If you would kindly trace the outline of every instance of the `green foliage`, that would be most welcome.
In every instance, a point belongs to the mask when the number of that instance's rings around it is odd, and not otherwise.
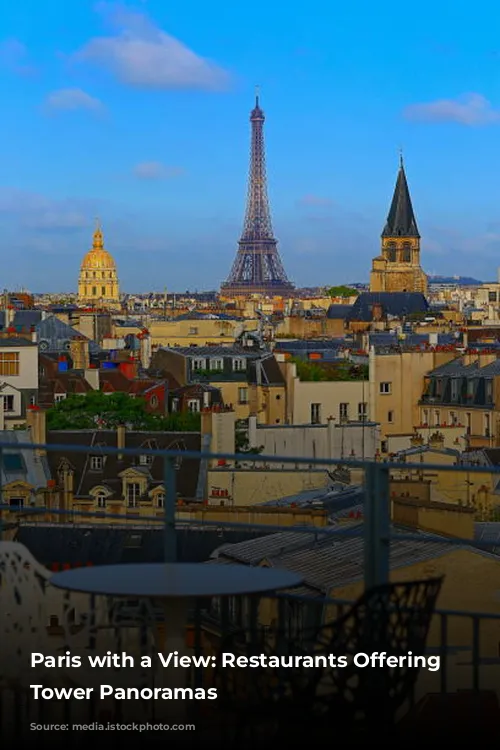
[[[342,297],[347,298],[359,295],[359,292],[355,289],[350,288],[344,285],[336,286],[326,289],[327,295],[331,297]]]
[[[52,430],[87,429],[94,429],[99,426],[109,429],[114,429],[123,423],[131,429],[155,431],[199,431],[201,426],[201,414],[188,412],[177,412],[167,415],[161,415],[151,414],[146,411],[146,401],[140,397],[133,398],[124,393],[114,393],[107,395],[100,391],[92,391],[83,395],[71,395],[60,402],[47,412],[47,427]]]
[[[296,364],[297,375],[302,382],[350,381],[368,380],[369,372],[368,365],[354,365],[347,362],[341,365],[328,363],[321,364],[294,358],[292,361]]]

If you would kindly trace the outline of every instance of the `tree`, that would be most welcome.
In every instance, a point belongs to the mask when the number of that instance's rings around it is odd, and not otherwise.
[[[200,431],[201,425],[201,414],[188,412],[177,412],[167,415],[152,414],[146,411],[146,401],[141,397],[132,397],[124,393],[113,393],[108,395],[100,391],[92,391],[83,395],[71,395],[57,404],[47,412],[47,428],[52,430],[107,429],[116,429],[118,425],[125,424],[130,429],[156,431]]]
[[[327,295],[331,297],[343,297],[347,298],[359,295],[359,292],[355,289],[348,287],[344,285],[336,286],[326,289]]]

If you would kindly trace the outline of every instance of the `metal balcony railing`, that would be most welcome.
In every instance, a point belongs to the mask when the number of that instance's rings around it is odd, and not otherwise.
[[[364,541],[363,558],[364,584],[366,589],[389,581],[390,565],[390,546],[392,541],[418,541],[422,539],[421,533],[391,529],[390,475],[392,471],[458,473],[472,475],[489,473],[500,476],[500,467],[456,466],[428,463],[385,462],[338,458],[334,459],[250,454],[233,454],[171,450],[167,451],[141,447],[132,449],[99,446],[99,455],[143,456],[148,455],[163,459],[165,498],[162,518],[155,515],[141,515],[139,521],[158,525],[164,529],[164,558],[168,563],[177,561],[177,531],[183,527],[262,531],[262,533],[290,531],[335,539],[342,536],[362,537]],[[333,470],[341,465],[352,471],[361,472],[363,476],[364,494],[363,522],[356,525],[315,527],[308,525],[288,525],[201,520],[194,518],[182,521],[177,518],[177,473],[180,458],[214,465],[223,461],[226,467],[235,463],[254,466],[278,464],[293,467],[305,463],[319,470]],[[460,664],[471,668],[471,687],[477,691],[481,686],[481,667],[500,665],[500,658],[482,656],[481,642],[482,626],[489,623],[500,628],[500,613],[437,609],[439,642],[430,648],[440,655],[443,665],[438,677],[441,691],[446,692],[448,684],[448,666],[451,659],[463,653],[468,660]],[[22,523],[23,518],[35,519],[46,514],[90,521],[95,518],[107,520],[112,524],[136,524],[139,520],[123,513],[111,513],[101,510],[78,511],[34,506],[16,509],[4,503],[0,486],[0,535],[2,530],[2,511],[7,511]],[[26,451],[91,454],[93,450],[90,446],[19,443],[0,443],[0,468],[6,453]],[[325,597],[314,600],[307,596],[290,593],[275,595],[276,600],[310,604],[324,609],[330,605],[338,609],[346,606],[349,602]],[[500,546],[497,541],[477,541],[426,533],[426,538],[451,545],[465,545],[483,550]],[[458,619],[470,624],[470,646],[450,643],[450,622]],[[195,650],[200,643],[201,611],[196,610],[193,617]],[[230,615],[227,610],[222,618],[225,628],[231,623]]]

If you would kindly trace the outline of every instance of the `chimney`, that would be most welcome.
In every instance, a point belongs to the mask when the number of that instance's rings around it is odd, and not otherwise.
[[[42,410],[37,406],[30,406],[27,411],[27,425],[29,430],[32,443],[41,445],[46,444],[46,412]],[[46,451],[42,449],[37,449],[35,453],[39,456],[45,455]]]
[[[148,331],[144,330],[140,338],[140,354],[141,366],[146,370],[149,368],[151,360],[152,353],[151,346],[151,337]]]
[[[38,338],[37,334],[36,329],[33,325],[31,328],[31,340],[33,343],[37,343]]]
[[[126,448],[126,426],[123,424],[117,426],[117,431],[116,429],[117,437],[117,446],[118,450]],[[118,453],[118,460],[123,460],[123,455]]]
[[[70,342],[70,352],[73,363],[73,369],[84,370],[89,368],[90,363],[89,340],[83,337],[76,338],[73,338]]]
[[[468,366],[478,361],[479,357],[478,353],[474,350],[469,349],[464,353],[463,358],[463,362],[464,366]]]
[[[419,447],[423,445],[424,441],[422,435],[418,433],[414,433],[410,440],[410,443],[412,447]]]
[[[484,350],[479,352],[479,367],[484,367],[497,361],[497,356],[496,351],[492,350]]]
[[[437,431],[432,434],[429,438],[428,444],[430,448],[437,450],[444,450],[444,437],[443,433]]]
[[[89,383],[93,390],[99,390],[100,386],[100,370],[96,367],[89,367],[84,370],[84,376],[87,382]]]

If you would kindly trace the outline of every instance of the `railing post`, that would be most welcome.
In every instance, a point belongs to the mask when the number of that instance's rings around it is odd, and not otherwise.
[[[3,533],[3,515],[5,511],[2,507],[3,501],[3,488],[2,481],[3,459],[3,448],[0,444],[0,541],[2,541]]]
[[[165,534],[164,538],[165,548],[164,558],[166,563],[177,561],[177,544],[175,523],[176,509],[176,471],[174,461],[171,457],[164,459],[164,483],[165,487],[164,506],[164,512]]]
[[[364,574],[365,590],[389,582],[389,537],[390,523],[389,470],[386,465],[378,463],[369,463],[365,470],[364,556]]]

